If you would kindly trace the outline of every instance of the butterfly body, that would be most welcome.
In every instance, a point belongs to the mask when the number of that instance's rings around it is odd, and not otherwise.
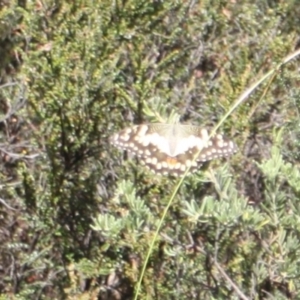
[[[236,147],[233,142],[223,138],[223,136],[218,134],[210,138],[207,130],[198,126],[177,124],[170,124],[155,123],[149,124],[136,125],[130,128],[127,128],[115,134],[111,138],[111,143],[117,147],[131,152],[141,158],[141,162],[152,170],[157,173],[164,174],[182,175],[189,166],[191,171],[196,171],[204,162],[215,158],[228,156],[236,152]]]

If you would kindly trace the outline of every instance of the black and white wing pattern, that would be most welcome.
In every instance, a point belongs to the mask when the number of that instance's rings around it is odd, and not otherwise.
[[[207,130],[198,126],[177,124],[172,124],[155,123],[139,125],[124,129],[118,133],[114,134],[110,139],[112,144],[121,149],[131,152],[139,157],[142,163],[157,173],[165,175],[169,174],[174,175],[182,175],[189,166],[192,172],[197,170],[204,162],[217,158],[224,157],[234,154],[237,150],[236,145],[232,141],[225,139],[222,135],[218,134],[209,139],[209,134]]]

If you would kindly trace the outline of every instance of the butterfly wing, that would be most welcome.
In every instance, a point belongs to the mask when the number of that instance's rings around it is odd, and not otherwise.
[[[136,155],[141,158],[141,162],[156,173],[165,174],[182,175],[190,166],[190,171],[195,171],[201,166],[203,162],[216,158],[230,155],[236,151],[236,147],[233,142],[225,139],[220,135],[215,136],[210,139],[207,130],[197,126],[174,124],[158,124],[141,125],[137,125],[130,128],[127,128],[112,136],[110,140],[112,144],[121,149],[126,150]]]
[[[233,141],[229,140],[222,135],[221,134],[217,134],[211,137],[206,129],[197,126],[181,125],[186,127],[185,130],[187,135],[194,138],[194,142],[190,142],[191,147],[188,151],[192,152],[194,158],[196,155],[196,161],[203,162],[218,158],[225,157],[229,156],[233,154],[237,151],[237,147]]]

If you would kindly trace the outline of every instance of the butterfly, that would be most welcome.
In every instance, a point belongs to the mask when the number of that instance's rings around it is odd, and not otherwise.
[[[143,164],[156,173],[166,175],[170,174],[180,176],[190,167],[191,172],[197,171],[204,162],[217,158],[224,157],[234,154],[237,150],[235,143],[225,138],[218,133],[210,138],[207,129],[198,126],[178,124],[153,123],[149,124],[136,125],[132,127],[126,128],[115,134],[110,138],[110,142],[115,146],[121,149],[126,150],[138,156]]]

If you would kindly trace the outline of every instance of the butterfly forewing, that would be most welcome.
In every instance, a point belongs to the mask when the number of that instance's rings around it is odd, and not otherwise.
[[[220,135],[216,135],[209,139],[209,134],[206,129],[196,126],[176,124],[165,124],[155,123],[147,125],[137,125],[123,130],[111,137],[111,142],[116,146],[120,148],[131,152],[141,158],[141,162],[157,173],[166,174],[180,175],[184,173],[189,166],[191,171],[197,170],[203,162],[216,158],[228,156],[232,154],[236,151],[236,147],[234,143],[225,139]]]

